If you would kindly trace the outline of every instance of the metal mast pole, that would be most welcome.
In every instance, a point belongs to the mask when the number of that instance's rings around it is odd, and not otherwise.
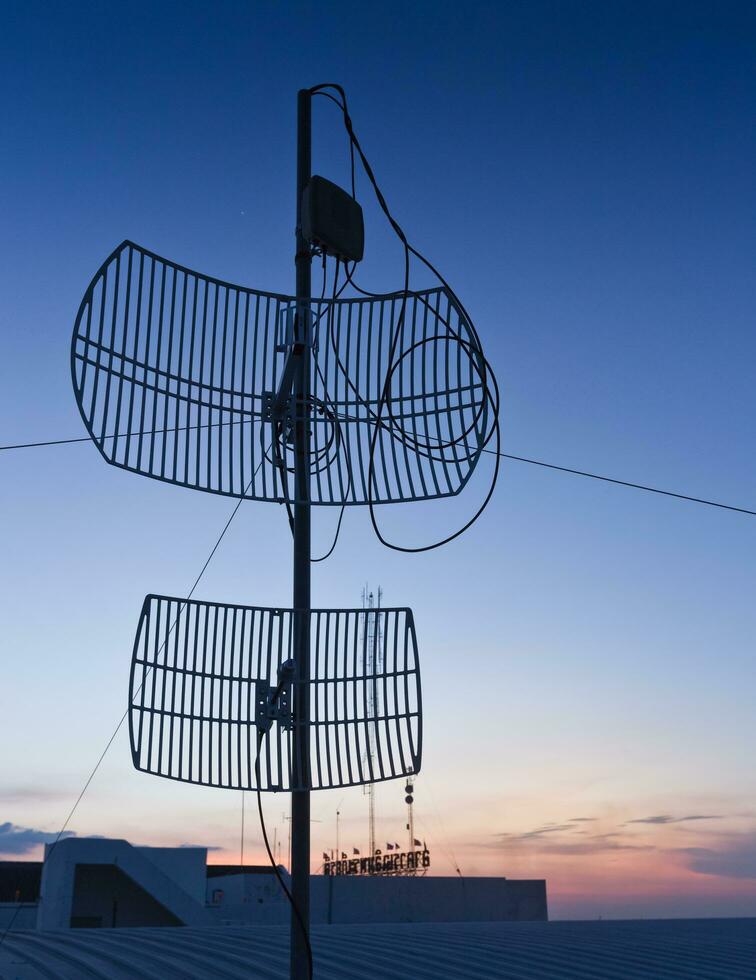
[[[294,631],[293,641],[296,672],[294,703],[295,734],[294,741],[294,779],[309,786],[309,688],[310,658],[309,615],[311,604],[310,576],[311,540],[310,504],[310,444],[309,421],[311,254],[301,229],[302,195],[311,175],[311,96],[308,90],[299,90],[297,105],[296,296],[297,301],[295,344],[302,344],[294,380],[294,478],[296,497],[294,512],[293,583]],[[304,924],[309,932],[310,910],[310,790],[292,792],[291,817],[292,844],[291,858],[292,898]],[[309,972],[305,937],[292,909],[290,932],[290,980],[307,980]]]

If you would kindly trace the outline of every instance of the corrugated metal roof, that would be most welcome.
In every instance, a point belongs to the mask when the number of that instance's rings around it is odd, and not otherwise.
[[[397,924],[316,927],[313,932],[316,980],[578,980],[670,980],[753,980],[756,976],[756,919],[609,922]],[[81,978],[167,980],[194,978],[285,980],[288,976],[288,930],[280,927],[212,929],[168,928],[9,933],[0,951],[1,980],[77,980]]]

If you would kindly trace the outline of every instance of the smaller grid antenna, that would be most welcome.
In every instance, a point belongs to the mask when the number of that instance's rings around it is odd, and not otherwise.
[[[379,716],[381,700],[378,679],[384,669],[384,657],[379,610],[382,602],[382,587],[378,587],[377,596],[365,585],[362,591],[362,605],[365,612],[363,620],[363,642],[364,672],[367,679],[367,707],[368,717],[373,720]],[[375,830],[375,784],[371,782],[364,787],[363,792],[368,798],[369,819],[368,854],[372,857],[376,851]],[[376,746],[374,725],[370,725],[365,757],[365,764],[369,771],[373,770]]]
[[[136,769],[166,778],[220,788],[275,792],[319,790],[400,778],[420,771],[422,751],[422,709],[419,665],[413,616],[408,608],[314,609],[308,613],[308,679],[299,681],[293,673],[294,627],[300,613],[293,609],[257,607],[148,595],[143,604],[132,656],[129,717],[132,757]],[[295,766],[295,746],[299,738],[304,742],[304,766]],[[307,705],[307,725],[295,710],[297,700]],[[263,742],[257,742],[260,731],[268,733]],[[369,644],[366,620],[372,623]]]

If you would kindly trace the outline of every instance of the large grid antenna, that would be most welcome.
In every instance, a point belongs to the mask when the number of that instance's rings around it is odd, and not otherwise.
[[[76,319],[71,350],[71,369],[77,404],[91,438],[108,463],[165,482],[244,499],[280,502],[301,500],[293,462],[291,388],[298,299],[243,287],[199,274],[125,240],[105,261],[86,290]],[[485,367],[466,315],[444,287],[368,298],[304,299],[300,318],[305,320],[311,439],[311,474],[308,502],[317,505],[357,505],[416,501],[459,494],[473,473],[490,427],[490,412],[484,389]],[[380,404],[387,373],[391,380],[390,397]],[[392,349],[409,351],[397,364],[392,363]],[[372,467],[370,441],[377,427]]]
[[[75,322],[71,348],[71,371],[76,401],[90,437],[107,462],[126,470],[177,485],[238,498],[287,504],[293,533],[293,594],[291,606],[272,609],[150,595],[145,599],[134,644],[129,703],[131,750],[137,769],[200,785],[291,792],[291,979],[313,976],[309,941],[310,791],[414,776],[421,769],[422,707],[414,622],[410,609],[311,609],[311,506],[388,504],[454,496],[466,486],[493,432],[498,439],[498,393],[474,327],[452,290],[427,261],[441,287],[411,291],[407,272],[401,292],[313,298],[311,267],[314,254],[353,264],[348,280],[363,252],[362,212],[355,199],[311,170],[311,103],[314,94],[326,94],[341,107],[347,132],[391,224],[404,244],[407,271],[411,248],[388,209],[354,133],[342,88],[330,85],[299,91],[297,108],[295,295],[262,292],[198,273],[125,240],[105,260],[85,292]]]

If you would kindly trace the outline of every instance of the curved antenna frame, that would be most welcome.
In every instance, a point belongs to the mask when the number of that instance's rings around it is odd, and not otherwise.
[[[293,399],[285,385],[294,342],[295,297],[246,288],[195,272],[124,240],[103,263],[85,293],[76,318],[71,349],[71,370],[77,405],[92,440],[108,463],[169,483],[245,499],[298,503],[291,446]],[[444,287],[424,291],[309,301],[311,457],[311,503],[317,505],[362,505],[426,500],[459,494],[470,478],[485,444],[490,418],[482,351],[462,308]],[[378,404],[388,375],[391,395],[381,412]],[[376,426],[378,430],[371,470],[369,449]],[[398,361],[390,362],[392,348],[405,352]]]
[[[406,608],[314,609],[310,611],[310,671],[305,686],[309,701],[308,743],[310,748],[309,785],[295,781],[292,749],[299,725],[294,708],[296,683],[285,674],[292,657],[295,616],[306,614],[287,609],[232,605],[148,594],[144,601],[134,644],[130,679],[129,726],[132,757],[136,769],[176,780],[217,787],[246,790],[258,788],[255,776],[258,734],[263,726],[268,733],[260,748],[260,790],[273,792],[346,787],[404,777],[420,771],[422,752],[422,700],[416,635],[412,611]],[[269,693],[280,686],[283,697],[272,704]],[[368,617],[374,617],[372,631],[366,628]],[[372,646],[380,641],[380,657]],[[374,753],[365,753],[372,739]]]

